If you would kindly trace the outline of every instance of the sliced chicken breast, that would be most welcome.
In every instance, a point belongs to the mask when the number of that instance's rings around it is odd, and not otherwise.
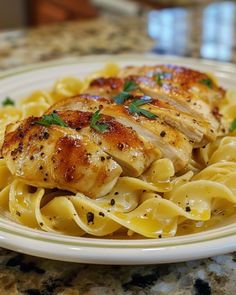
[[[192,149],[192,145],[184,135],[179,131],[173,128],[158,118],[152,119],[145,118],[144,116],[138,116],[129,112],[127,106],[121,105],[117,105],[111,102],[111,99],[88,95],[82,95],[64,100],[57,103],[50,108],[48,112],[56,111],[77,110],[85,112],[94,112],[101,109],[102,114],[114,117],[116,121],[128,127],[130,127],[147,140],[162,152],[163,156],[172,160],[176,170],[182,169],[189,161]]]
[[[178,88],[182,91],[185,91],[191,94],[196,94],[200,98],[207,103],[212,106],[216,105],[217,106],[225,95],[225,90],[217,85],[215,81],[208,74],[204,73],[188,68],[182,66],[174,65],[157,65],[153,66],[145,66],[137,67],[133,66],[124,68],[119,72],[119,77],[126,78],[129,76],[143,76],[151,78],[160,86],[164,88],[169,88],[166,86],[170,86],[174,89]],[[183,99],[188,99],[187,97],[183,97]]]
[[[225,90],[218,86],[211,77],[204,73],[183,67],[179,66],[165,65],[156,65],[158,66],[128,67],[121,70],[119,76],[123,78],[131,77],[137,81],[141,90],[146,94],[169,103],[175,107],[176,109],[198,117],[202,117],[210,123],[211,127],[212,133],[217,133],[219,125],[219,119],[218,106],[225,94]]]
[[[112,189],[122,172],[121,168],[109,155],[102,151],[100,147],[86,137],[72,129],[53,125],[47,127],[34,124],[41,118],[35,118],[31,117],[18,123],[12,124],[7,127],[5,138],[2,149],[2,153],[12,174],[18,177],[31,185],[48,188],[59,188],[74,192],[81,192],[92,198],[100,197],[105,195]]]
[[[168,103],[156,98],[147,106],[143,108],[147,108],[156,115],[162,120],[171,126],[178,129],[187,136],[192,143],[194,143],[194,147],[200,147],[215,139],[215,134],[209,130],[211,130],[211,125],[204,119],[198,116],[194,116],[186,113],[182,111],[176,109]],[[110,97],[114,97],[121,92],[125,83],[125,79],[115,78],[99,78],[92,81],[88,87],[87,92],[94,95],[101,95],[108,98]],[[131,95],[136,98],[141,98],[144,94],[139,88],[130,92],[130,96]],[[136,81],[140,79],[139,77],[136,77]]]
[[[102,150],[111,156],[115,161],[119,163],[123,170],[123,175],[126,175],[136,177],[142,174],[150,165],[153,161],[158,159],[162,156],[160,150],[154,147],[151,143],[140,136],[131,128],[125,126],[116,121],[113,117],[102,115],[99,124],[105,124],[108,129],[104,132],[100,132],[90,127],[90,124],[93,114],[92,112],[71,111],[66,111],[58,112],[58,114],[68,126],[75,129],[80,135],[85,136],[92,142],[96,143]]]

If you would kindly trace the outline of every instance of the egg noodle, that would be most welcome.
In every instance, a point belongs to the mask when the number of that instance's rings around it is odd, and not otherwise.
[[[103,197],[96,199],[91,199],[80,193],[68,195],[68,192],[32,187],[12,175],[8,169],[4,159],[0,159],[0,206],[5,214],[19,223],[29,227],[55,233],[78,236],[87,235],[113,237],[144,237],[155,238],[168,237],[193,233],[211,228],[227,219],[232,220],[236,213],[236,137],[233,132],[200,149],[194,150],[192,158],[187,168],[176,176],[171,160],[165,158],[155,161],[145,173],[140,178],[120,177],[117,183],[110,193]],[[51,91],[36,91],[29,96],[21,100],[17,106],[8,106],[0,108],[0,146],[3,142],[5,127],[11,122],[23,119],[29,116],[40,116],[54,103],[63,98],[72,96],[83,92],[91,80],[100,76],[106,77],[116,76],[119,70],[118,66],[114,64],[107,64],[104,69],[91,75],[83,81],[73,77],[68,77],[58,80]],[[221,108],[226,124],[236,118],[236,93],[228,91]]]

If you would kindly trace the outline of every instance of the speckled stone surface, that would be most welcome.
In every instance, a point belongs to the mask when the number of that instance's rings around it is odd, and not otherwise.
[[[147,35],[147,29],[146,20],[142,18],[125,17],[121,19],[97,19],[92,21],[72,22],[38,28],[37,29],[21,30],[4,33],[0,33],[0,70],[37,62],[57,59],[74,56],[97,54],[119,54],[132,52],[141,53],[149,51],[153,46],[155,42]]]
[[[236,286],[236,255],[225,255],[203,260],[175,264],[144,266],[112,266],[79,264],[60,262],[23,255],[2,249],[0,252],[0,295],[7,295],[11,294],[16,295],[20,294],[33,295],[106,295],[129,295],[134,294],[143,295],[147,294],[156,295],[170,294],[187,295],[193,294],[200,295],[208,295],[212,294],[221,295],[226,294],[231,295],[235,294]]]
[[[219,295],[236,294],[236,254],[231,254],[195,261],[175,264],[144,266],[103,266],[67,263],[33,257],[6,250],[0,248],[0,295],[96,295],[130,295],[135,294],[142,295],[149,294],[154,295],[171,294],[186,295],[190,294],[205,295],[215,294]],[[0,69],[2,70],[42,61],[81,55],[110,53],[109,54],[136,52],[142,53],[151,51],[155,42],[148,37],[145,18],[133,17],[112,20],[104,19],[99,19],[89,22],[78,23],[74,22],[36,29],[12,31],[0,33]],[[193,34],[187,55],[197,56],[199,36]],[[236,55],[234,50],[232,61],[236,60]]]

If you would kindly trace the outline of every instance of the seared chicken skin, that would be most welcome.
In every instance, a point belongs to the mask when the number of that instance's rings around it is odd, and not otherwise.
[[[176,170],[180,170],[188,163],[192,150],[192,145],[184,135],[179,131],[166,124],[158,118],[152,119],[145,118],[144,116],[138,116],[130,113],[125,105],[117,105],[113,103],[112,99],[88,95],[80,95],[78,96],[60,101],[51,107],[48,111],[48,113],[55,111],[79,110],[85,112],[94,112],[100,109],[103,114],[113,117],[116,121],[125,126],[131,128],[144,138],[145,140],[150,142],[155,148],[160,150],[163,156],[172,160]]]
[[[9,125],[6,131],[5,140],[2,149],[2,153],[12,174],[20,178],[31,185],[48,188],[55,188],[65,189],[74,192],[81,192],[92,198],[100,197],[108,193],[115,184],[122,171],[121,167],[107,154],[96,144],[92,142],[86,137],[79,134],[73,129],[52,125],[48,127],[36,125],[34,123],[40,119],[31,117],[19,123]]]

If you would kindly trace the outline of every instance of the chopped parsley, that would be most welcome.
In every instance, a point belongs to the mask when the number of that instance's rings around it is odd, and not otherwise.
[[[123,88],[123,91],[128,92],[135,90],[138,88],[138,85],[136,84],[137,83],[131,80],[127,81],[126,81]]]
[[[68,127],[68,126],[56,113],[52,113],[48,115],[43,115],[40,121],[37,121],[33,123],[37,125],[47,126],[54,125],[58,125],[64,127]]]
[[[129,108],[129,112],[132,114],[135,114],[142,115],[150,119],[155,119],[157,116],[149,111],[144,109],[138,108],[143,105],[151,102],[153,100],[150,98],[148,99],[137,99],[131,102],[128,108]]]
[[[167,78],[171,78],[172,74],[171,73],[163,72],[159,72],[155,74],[154,75],[153,77],[155,78],[158,85],[161,86],[163,85],[163,79]]]
[[[118,104],[123,104],[127,99],[131,97],[131,94],[127,92],[121,91],[123,92],[121,92],[115,96],[113,97],[114,101]]]
[[[13,101],[10,97],[6,97],[4,101],[3,100],[2,105],[3,107],[8,106],[14,106],[15,104],[14,99]]]
[[[210,88],[214,87],[213,86],[213,83],[211,79],[207,78],[200,80],[199,82],[205,85]]]
[[[232,122],[230,126],[229,131],[232,132],[235,130],[236,130],[236,117]]]
[[[108,127],[108,125],[104,123],[100,123],[99,121],[101,117],[100,110],[97,110],[92,116],[90,122],[90,127],[97,131],[102,133],[106,131],[107,131]]]
[[[123,87],[123,91],[122,91],[115,96],[113,97],[114,101],[118,104],[123,104],[126,100],[132,96],[129,92],[130,92],[137,89],[138,87],[138,86],[134,81],[130,80],[128,81],[126,81]]]

